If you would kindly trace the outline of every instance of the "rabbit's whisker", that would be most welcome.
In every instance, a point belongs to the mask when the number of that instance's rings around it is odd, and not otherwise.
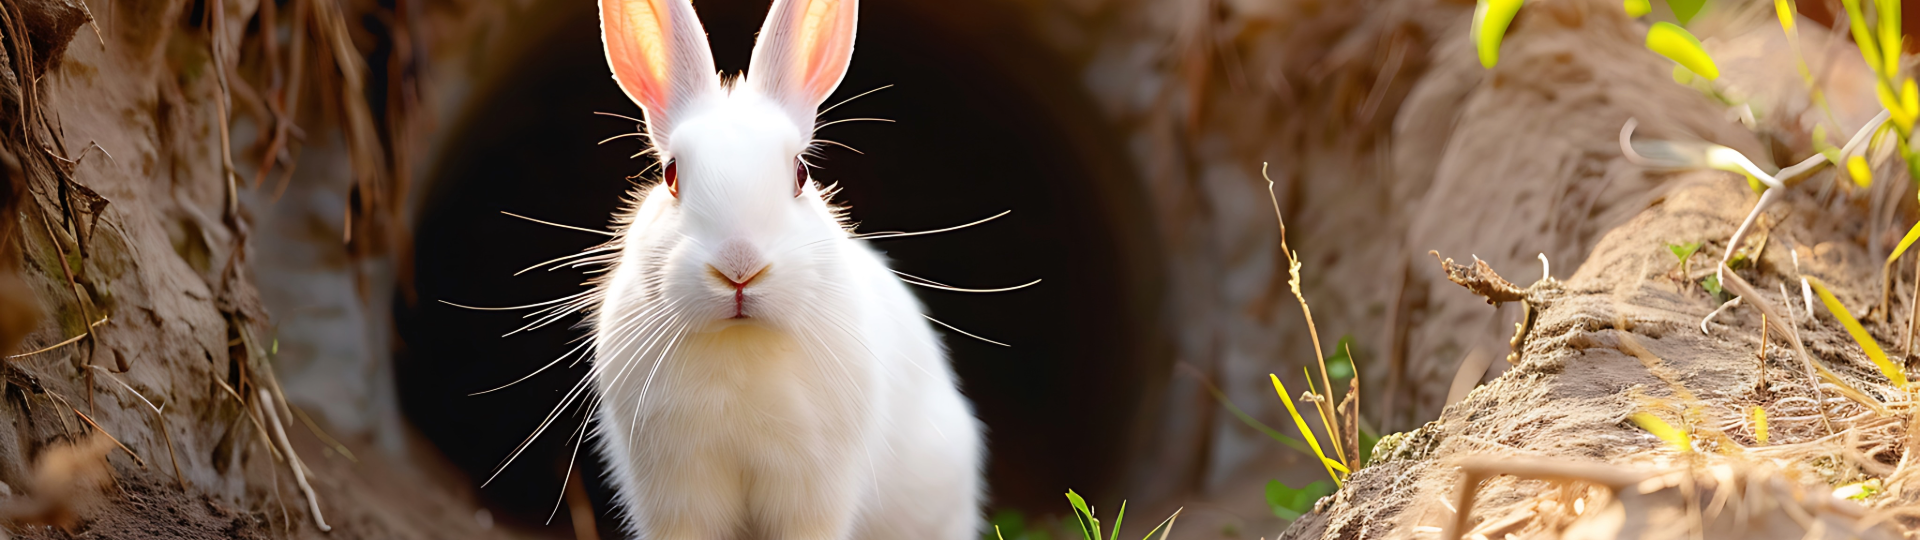
[[[891,123],[897,122],[896,120],[881,118],[849,118],[819,124],[814,128],[817,130],[830,126],[843,123],[862,121],[871,121]]]
[[[525,381],[541,373],[559,363],[567,358],[576,354],[592,345],[591,339],[582,342],[570,350],[547,364],[532,372],[513,381],[494,388],[478,392],[468,394],[468,396],[477,396],[490,393],[504,389]]]
[[[647,133],[641,132],[633,132],[629,133],[625,133],[613,136],[602,140],[595,144],[599,145],[603,145],[608,142],[623,138],[632,137],[642,137],[647,136]]]
[[[632,121],[640,124],[644,124],[645,120],[638,119],[623,115],[612,113],[595,111],[593,114],[597,115],[613,117]]]
[[[932,317],[922,314],[926,319],[948,329],[971,338],[987,343],[1004,347],[1012,347],[1008,344],[985,338],[966,331]]]
[[[602,247],[559,257],[538,263],[516,272],[512,275],[517,276],[538,269],[547,265],[565,262],[571,260],[599,253],[616,252],[620,249],[618,246],[604,246]]]
[[[562,484],[560,490],[560,495],[556,498],[556,502],[545,523],[550,526],[559,508],[564,501],[568,484],[571,479],[575,462],[581,445],[584,441],[586,428],[591,422],[591,417],[583,420],[580,426],[570,438],[576,441],[573,450],[570,455],[566,471],[562,477]]]
[[[895,85],[889,84],[859,94],[841,101],[816,113],[816,118],[829,112],[840,106],[852,101],[876,92],[893,87]]]
[[[483,489],[494,480],[515,460],[559,417],[564,409],[582,395],[582,392],[588,388],[587,379],[583,378],[564,396],[559,404],[546,416],[533,433],[521,442],[502,463],[497,466],[494,471],[482,485]]]
[[[636,407],[644,403],[659,370],[666,360],[671,358],[676,346],[682,343],[681,338],[686,336],[688,328],[683,324],[672,331],[673,336],[662,349],[660,354],[655,358],[636,402]],[[639,433],[646,426],[642,417],[637,425],[630,424],[632,430],[630,435]],[[678,316],[672,322],[679,322]],[[638,417],[644,415],[634,415]]]
[[[559,228],[610,236],[617,236],[612,232],[567,225],[542,220],[516,214],[510,212],[502,211],[501,213],[505,215],[537,223],[551,226]]]
[[[914,236],[927,235],[954,231],[982,224],[1010,214],[1010,209],[992,216],[966,224],[935,230],[912,232],[889,231],[849,235],[852,239],[875,240]]]
[[[1010,287],[991,289],[968,289],[943,284],[894,270],[892,272],[904,278],[902,281],[911,284],[931,288],[956,292],[981,293],[992,293],[1013,291],[1026,288],[1040,283],[1043,279],[1037,279],[1024,284]]]
[[[859,154],[864,155],[864,152],[843,143],[825,139],[816,139],[811,140],[812,143],[824,143],[842,147]]]
[[[438,300],[440,303],[459,308],[480,311],[507,311],[537,307],[558,303],[578,298],[583,295],[591,293],[593,291],[584,291],[582,292],[552,300],[537,303],[518,306],[500,307],[484,307],[470,306],[454,303],[444,300]]]

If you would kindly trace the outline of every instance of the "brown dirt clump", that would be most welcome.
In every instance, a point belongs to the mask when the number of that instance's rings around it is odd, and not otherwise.
[[[1742,247],[1725,244],[1758,197],[1740,177],[1718,172],[1645,172],[1625,162],[1613,140],[1626,116],[1663,123],[1661,138],[1710,140],[1771,162],[1791,162],[1812,154],[1804,136],[1808,102],[1789,61],[1756,62],[1782,46],[1763,34],[1771,21],[1740,9],[1706,25],[1722,37],[1707,42],[1724,59],[1723,93],[1752,105],[1763,120],[1749,132],[1719,105],[1665,79],[1667,64],[1645,54],[1613,3],[1563,1],[1529,3],[1488,81],[1474,91],[1452,138],[1431,207],[1478,205],[1524,195],[1527,187],[1477,181],[1447,186],[1448,167],[1492,168],[1494,174],[1640,187],[1644,200],[1609,196],[1613,209],[1580,211],[1587,221],[1606,214],[1630,215],[1606,232],[1562,284],[1525,294],[1532,322],[1505,373],[1463,395],[1422,428],[1382,439],[1371,464],[1286,531],[1282,538],[1449,538],[1453,535],[1586,538],[1895,538],[1912,523],[1894,519],[1920,495],[1902,488],[1914,470],[1906,457],[1909,399],[1891,385],[1823,306],[1803,293],[1801,276],[1822,279],[1857,317],[1879,302],[1888,221],[1909,222],[1912,209],[1897,189],[1853,190],[1828,172],[1817,173],[1762,218],[1763,232]],[[1856,53],[1815,33],[1809,50],[1838,50],[1812,62],[1836,62],[1828,92],[1842,125],[1861,126],[1872,99],[1853,91]],[[1903,350],[1912,278],[1896,275],[1893,309],[1864,318],[1868,331],[1891,351]],[[1744,253],[1726,278],[1728,291],[1745,290],[1748,297],[1703,326],[1702,320],[1725,301],[1700,285],[1729,249]],[[1650,415],[1691,435],[1684,452],[1641,426],[1635,414]],[[1432,221],[1424,236],[1443,240],[1486,229],[1488,224]],[[1474,294],[1455,287],[1443,314],[1476,321]],[[1594,148],[1574,164],[1538,162],[1565,153],[1530,150],[1568,145]],[[1530,279],[1538,269],[1504,253],[1491,269]],[[1835,498],[1834,487],[1866,481],[1880,487],[1857,502]],[[1579,117],[1546,116],[1525,102],[1543,96],[1550,108],[1586,104]],[[1668,244],[1703,242],[1684,275]],[[1482,339],[1438,336],[1470,326],[1429,325],[1428,344]],[[1433,280],[1471,268],[1427,265]],[[1751,412],[1757,407],[1769,418],[1764,442]],[[1655,83],[1635,102],[1619,92]],[[1832,380],[1818,380],[1813,364],[1832,370]],[[1909,186],[1890,173],[1877,185]],[[1773,314],[1763,343],[1761,312]]]

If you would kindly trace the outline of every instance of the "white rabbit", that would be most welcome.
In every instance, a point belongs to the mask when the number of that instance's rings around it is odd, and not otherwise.
[[[721,540],[736,538],[919,540],[972,540],[980,527],[982,432],[917,299],[864,241],[851,238],[841,214],[799,159],[812,143],[817,107],[839,84],[852,58],[857,0],[775,0],[743,80],[722,82],[689,0],[600,0],[603,39],[615,80],[644,110],[653,147],[664,164],[663,181],[639,190],[610,247],[611,270],[598,282],[600,303],[592,316],[598,447],[614,481],[630,533],[652,540]]]

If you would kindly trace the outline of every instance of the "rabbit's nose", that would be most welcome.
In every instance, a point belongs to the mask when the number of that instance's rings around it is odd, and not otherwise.
[[[739,240],[729,240],[723,244],[715,254],[712,262],[708,266],[714,274],[736,289],[745,287],[765,271],[768,266],[760,255],[758,250],[746,242]]]

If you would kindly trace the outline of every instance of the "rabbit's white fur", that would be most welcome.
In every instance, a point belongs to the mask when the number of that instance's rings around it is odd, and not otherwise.
[[[738,85],[634,78],[714,77],[699,29],[686,0],[602,0],[603,27],[616,78],[646,111],[661,159],[677,167],[677,192],[662,182],[640,190],[613,243],[620,252],[600,284],[601,302],[592,319],[595,361],[589,377],[598,396],[596,439],[632,533],[653,540],[723,540],[734,538],[963,540],[974,538],[979,528],[981,429],[959,391],[942,346],[922,314],[923,307],[866,242],[852,238],[819,186],[805,178],[796,188],[796,160],[812,142],[812,111],[839,80],[838,65],[764,65],[807,56],[780,51],[813,32],[778,28],[782,14],[840,13],[853,7],[830,0],[778,0],[748,78]],[[853,30],[850,12],[840,27],[849,57]],[[650,15],[637,33],[623,22]]]

